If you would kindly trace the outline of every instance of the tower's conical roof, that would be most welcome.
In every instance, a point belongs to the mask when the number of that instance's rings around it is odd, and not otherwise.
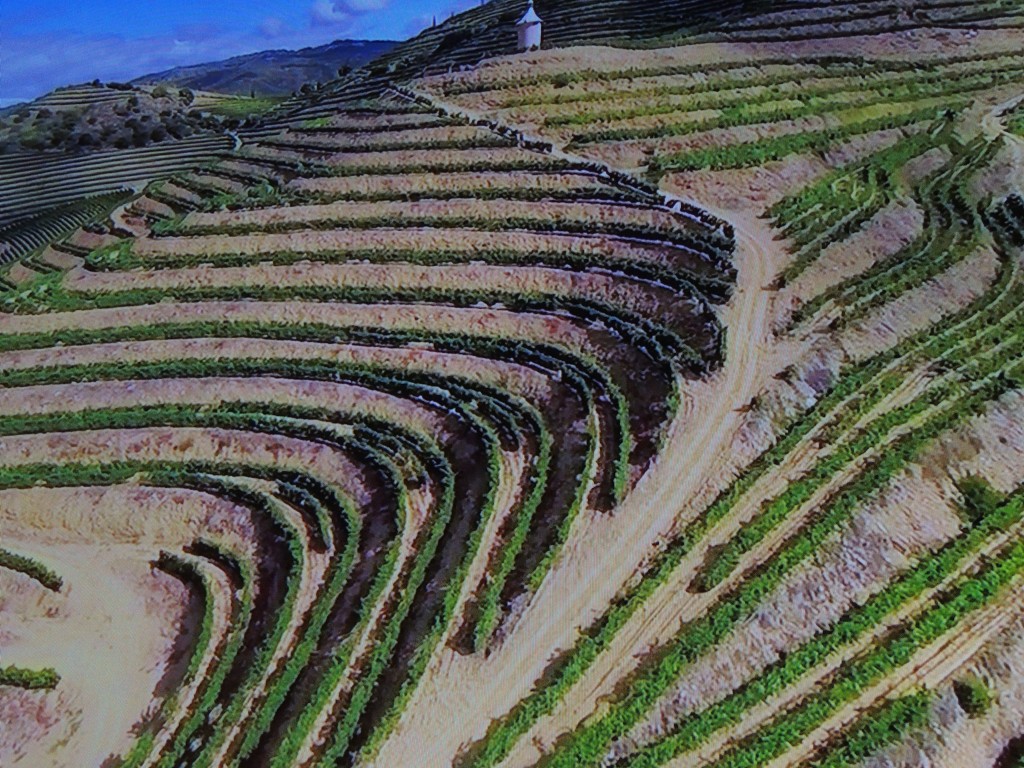
[[[530,0],[528,8],[524,16],[516,23],[519,25],[534,23],[540,23],[541,21],[534,8],[533,0]]]

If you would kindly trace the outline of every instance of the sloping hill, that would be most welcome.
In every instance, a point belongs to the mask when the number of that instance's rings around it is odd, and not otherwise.
[[[390,41],[340,40],[322,46],[293,50],[273,50],[238,56],[222,61],[176,68],[139,77],[132,82],[139,84],[165,83],[180,87],[230,94],[264,96],[288,96],[307,84],[337,79],[340,67],[358,69],[391,50],[397,43]]]
[[[283,103],[269,126],[282,127],[296,114],[329,113],[335,104],[350,99],[354,92],[374,96],[390,82],[405,82],[414,77],[443,73],[475,65],[485,59],[516,53],[517,40],[515,23],[526,10],[528,0],[491,0],[444,21],[399,44],[363,69],[330,83],[320,92]],[[544,20],[544,48],[608,42],[635,44],[684,31],[721,31],[731,20],[783,4],[786,0],[665,0],[650,3],[642,0],[604,0],[594,3],[583,0],[538,0],[535,7]]]
[[[200,134],[216,133],[222,130],[221,121],[198,110],[194,92],[165,88],[138,88],[116,83],[108,85],[93,83],[60,88],[32,102],[21,105],[0,121],[0,155],[43,153],[52,155],[86,152],[103,149],[141,147],[188,138]]]
[[[580,0],[536,0],[536,9],[544,21],[544,47],[575,45],[613,40],[634,41],[717,23],[772,4],[770,0],[659,0],[653,3],[642,0],[602,0],[595,2]],[[424,31],[413,39],[399,45],[375,62],[372,70],[399,76],[429,72],[443,72],[451,68],[474,64],[484,58],[515,52],[516,43],[515,22],[527,8],[527,0],[493,0]]]
[[[597,44],[628,48],[651,48],[686,42],[792,40],[906,31],[923,28],[959,30],[1012,27],[1019,12],[1015,0],[991,0],[981,3],[953,3],[948,0],[869,0],[846,2],[831,0],[693,0],[536,0],[535,7],[544,22],[544,49]],[[525,11],[528,0],[492,0],[455,16],[398,45],[369,65],[370,75],[400,80],[415,76],[438,74],[479,63],[484,59],[516,52],[515,22]]]
[[[653,49],[652,37],[494,58],[483,67],[387,84],[387,72],[298,105],[286,127],[248,140],[225,158],[150,186],[53,247],[0,273],[0,619],[6,667],[0,669],[0,763],[50,766],[348,768],[744,768],[1011,767],[1024,749],[1024,140],[1024,19],[1019,2],[921,2],[803,3],[741,25],[669,31],[677,45]]]

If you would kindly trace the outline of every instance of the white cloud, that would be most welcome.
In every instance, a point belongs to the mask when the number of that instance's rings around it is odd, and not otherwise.
[[[261,23],[259,28],[262,35],[268,38],[277,38],[289,30],[288,26],[284,21],[279,18],[273,17],[267,17]]]
[[[349,12],[359,14],[379,11],[387,8],[390,4],[390,0],[342,0],[334,5],[340,6]]]
[[[333,26],[349,26],[352,22],[354,16],[330,0],[316,0],[311,9],[311,20],[314,25],[322,26],[326,25]]]
[[[311,20],[314,25],[326,25],[351,27],[357,17],[382,11],[390,6],[392,0],[315,0],[310,12]]]

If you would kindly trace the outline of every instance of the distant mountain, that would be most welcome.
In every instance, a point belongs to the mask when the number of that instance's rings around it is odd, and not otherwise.
[[[265,96],[285,96],[297,91],[303,84],[330,81],[337,78],[341,67],[359,68],[391,50],[397,43],[393,41],[342,40],[317,47],[294,50],[273,50],[234,57],[223,61],[177,68],[143,76],[134,80],[133,84],[148,84],[165,83],[197,90],[231,94]]]

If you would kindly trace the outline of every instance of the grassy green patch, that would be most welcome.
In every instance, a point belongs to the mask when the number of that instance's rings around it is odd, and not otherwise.
[[[50,690],[55,688],[61,679],[59,675],[51,668],[36,670],[21,668],[12,665],[0,669],[0,686],[8,686],[21,688],[29,690]]]
[[[286,99],[279,97],[260,97],[254,98],[240,97],[226,99],[208,107],[204,107],[202,111],[212,114],[232,118],[244,118],[264,115],[272,110]]]
[[[0,548],[0,568],[6,568],[23,574],[37,581],[45,587],[53,591],[59,591],[63,585],[61,577],[51,569],[34,559]]]

